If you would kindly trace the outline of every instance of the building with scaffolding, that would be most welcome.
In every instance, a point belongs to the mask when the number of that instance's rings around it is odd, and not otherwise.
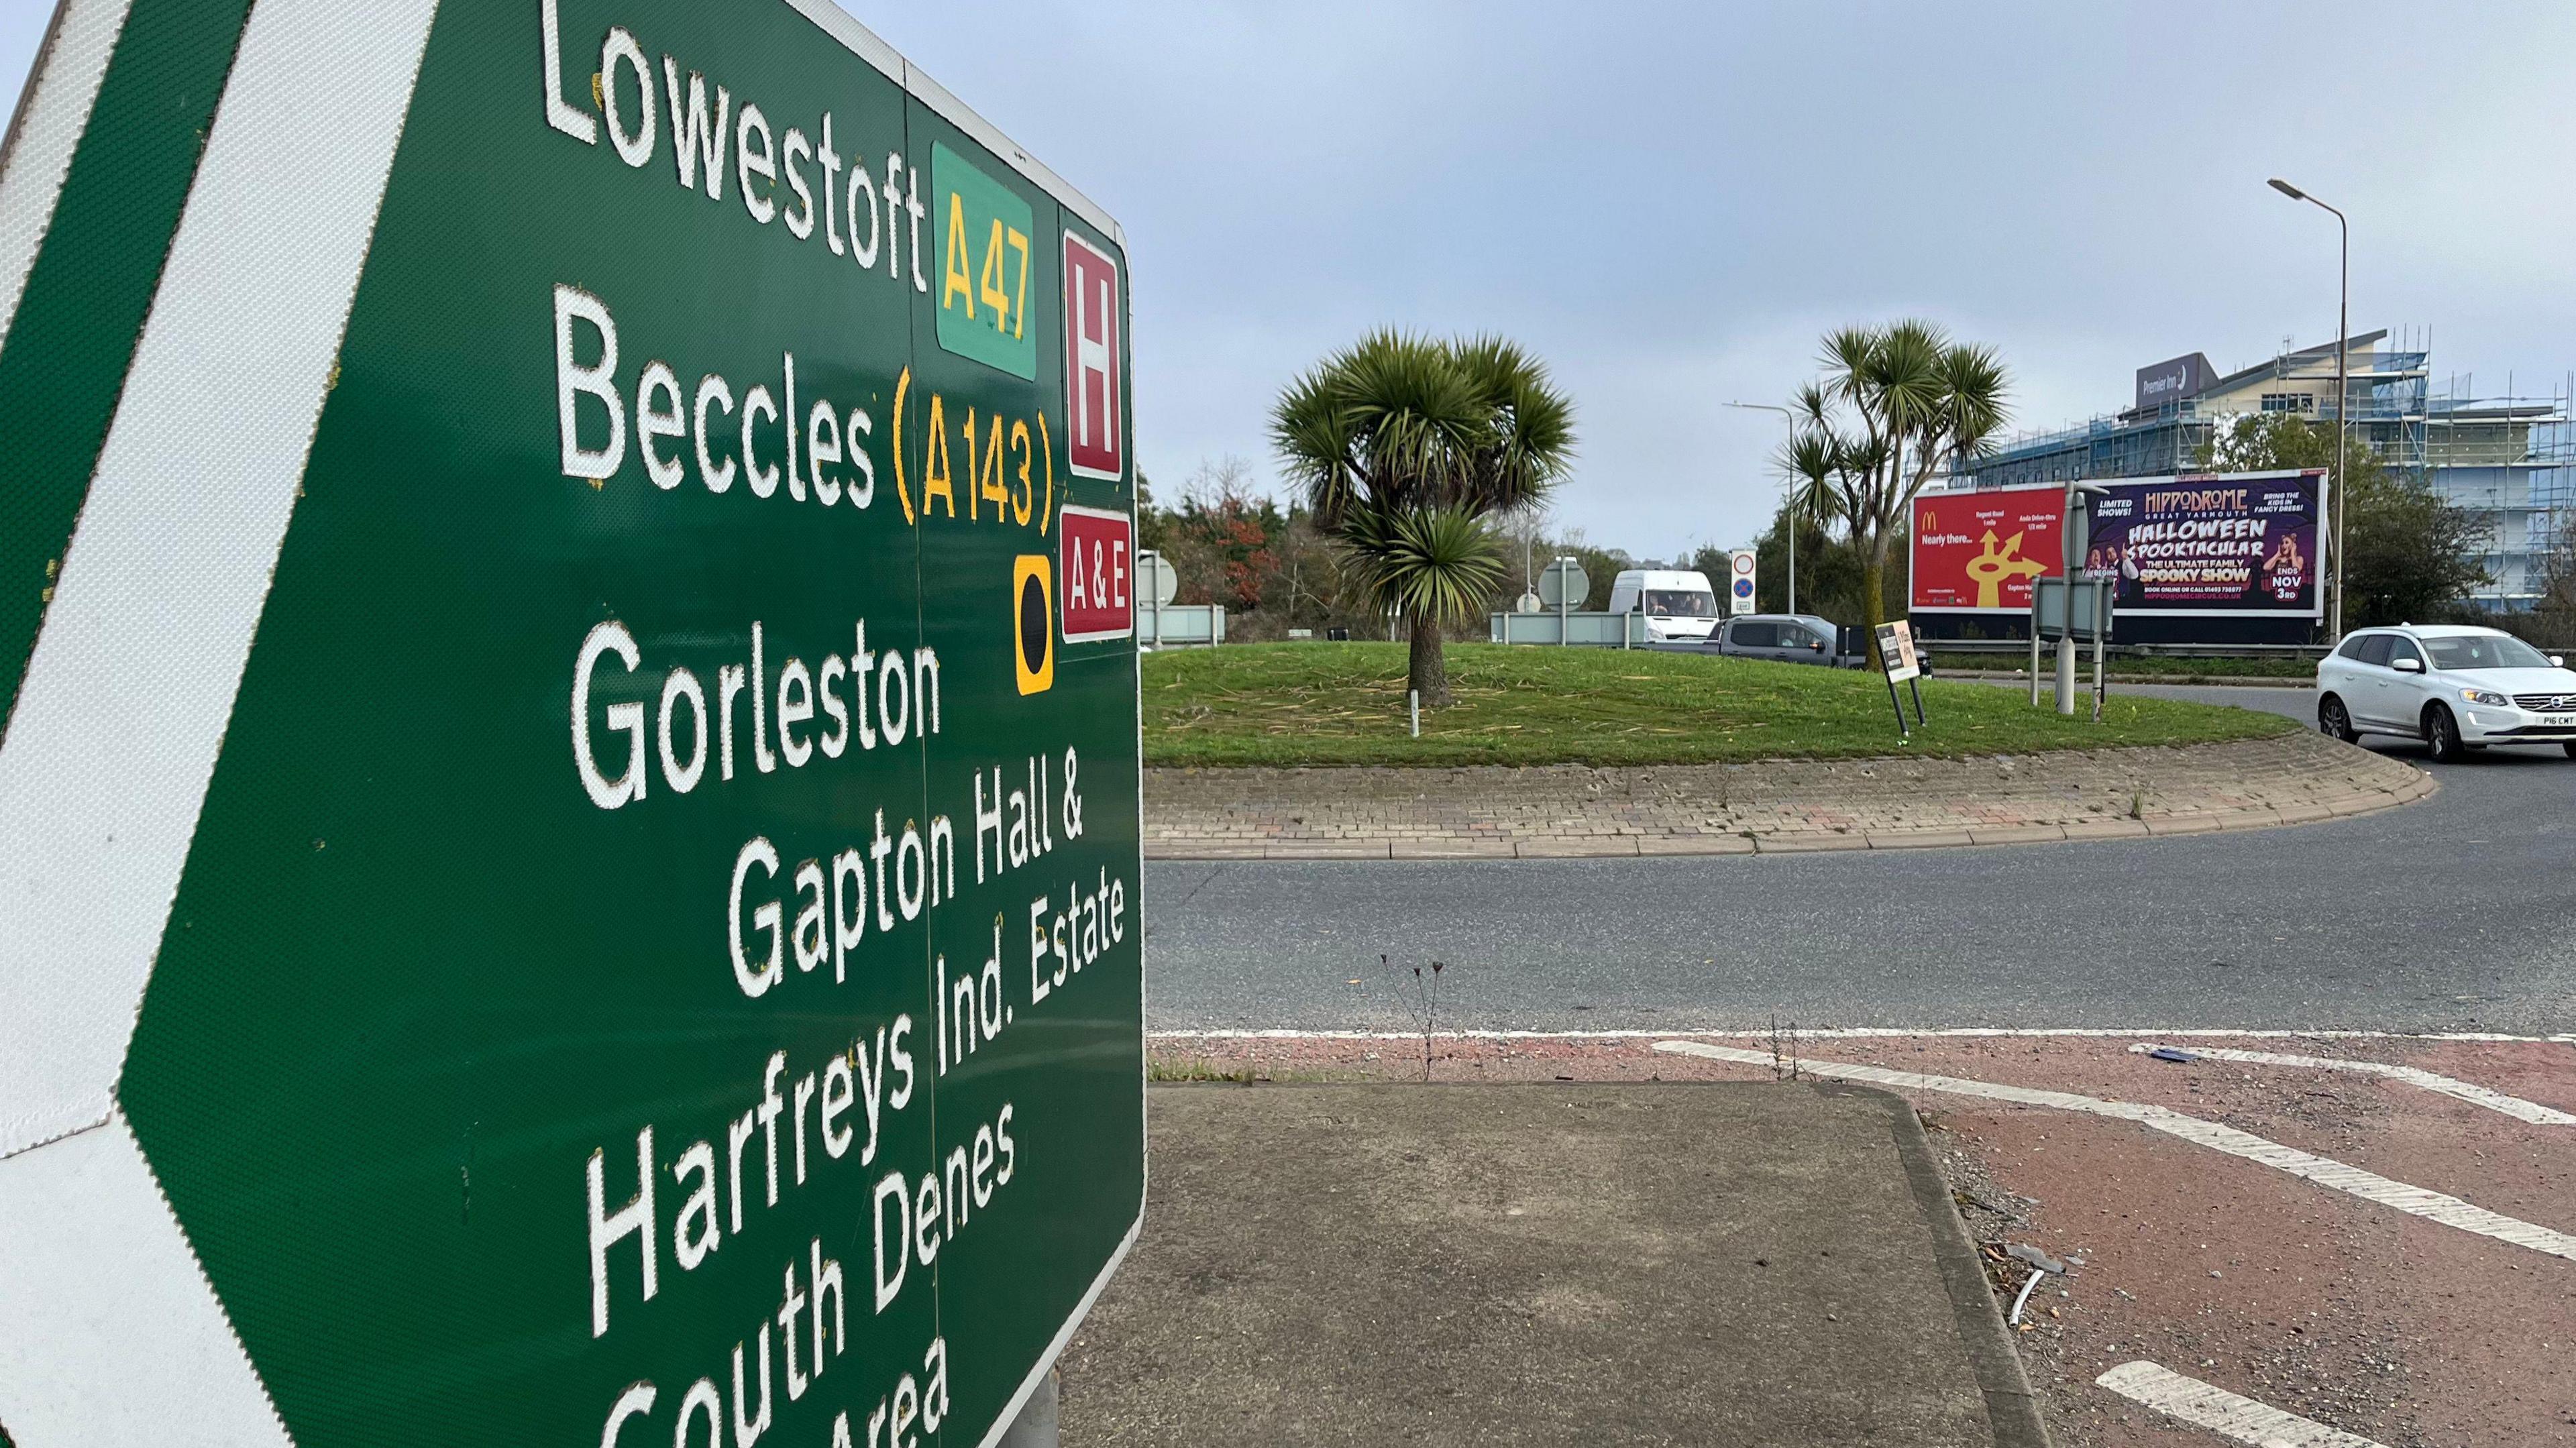
[[[2429,344],[2407,337],[2392,345],[2384,329],[2348,339],[2345,405],[2336,406],[2336,344],[2284,351],[2265,362],[2220,376],[2198,352],[2137,370],[2132,406],[2073,427],[2012,437],[1981,457],[1960,462],[1949,486],[1987,488],[2076,480],[2189,474],[2202,469],[2218,436],[2244,415],[2287,412],[2331,427],[2339,414],[2387,467],[2426,483],[2485,523],[2483,565],[2490,578],[2475,601],[2494,610],[2528,607],[2540,590],[2545,559],[2563,527],[2576,520],[2576,429],[2570,422],[2576,380],[2543,397],[2476,396],[2472,379],[2453,377],[2440,394],[2432,393]]]

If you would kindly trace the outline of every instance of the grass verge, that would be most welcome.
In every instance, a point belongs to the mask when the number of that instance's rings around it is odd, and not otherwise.
[[[2020,690],[1969,681],[1927,681],[1921,692],[1928,722],[1901,746],[1885,683],[1874,673],[1676,653],[1477,644],[1453,645],[1448,654],[1455,705],[1425,714],[1421,738],[1408,738],[1404,688],[1406,654],[1402,644],[1298,642],[1156,652],[1145,657],[1142,681],[1145,761],[1154,766],[1276,766],[1643,765],[1884,756],[1901,752],[1946,756],[2209,742],[2276,735],[2299,727],[2293,720],[2237,708],[2113,696],[2100,724],[2030,707]]]

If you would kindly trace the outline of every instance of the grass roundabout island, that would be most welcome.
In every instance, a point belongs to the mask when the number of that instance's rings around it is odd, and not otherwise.
[[[1142,659],[1143,758],[1153,767],[1641,766],[1882,757],[1897,754],[1945,757],[2209,743],[2276,736],[2299,728],[2293,720],[2247,709],[2115,695],[2106,701],[2101,723],[2031,707],[2023,690],[1967,681],[1923,681],[1924,723],[1902,744],[1878,673],[1759,662],[1694,653],[1460,644],[1447,650],[1454,705],[1424,714],[1421,738],[1409,737],[1404,684],[1407,654],[1402,644],[1294,642],[1155,652]]]

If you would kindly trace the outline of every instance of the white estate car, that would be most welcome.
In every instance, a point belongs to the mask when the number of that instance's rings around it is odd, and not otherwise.
[[[2356,631],[2318,665],[2319,723],[2323,731],[2347,742],[2366,732],[2423,739],[2435,759],[2448,760],[2491,744],[2559,743],[2576,758],[2576,677],[2557,655],[2544,655],[2510,634],[2480,626],[2405,626]]]

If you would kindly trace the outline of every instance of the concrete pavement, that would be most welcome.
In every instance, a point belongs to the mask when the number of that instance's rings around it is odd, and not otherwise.
[[[1157,1087],[1150,1100],[1154,1169],[1145,1235],[1073,1341],[1064,1360],[1063,1434],[1067,1445],[1342,1444],[1728,1444],[1751,1448],[2045,1448],[2029,1390],[1912,1109],[1895,1094],[1818,1084],[1436,1086]]]
[[[1986,1263],[1996,1298],[2007,1306],[2033,1274],[2016,1246],[2073,1269],[2039,1281],[2014,1341],[2062,1448],[2222,1448],[2275,1441],[2394,1448],[2576,1442],[2576,1073],[2576,1049],[2566,1042],[2320,1038],[1818,1037],[1785,1033],[1747,1038],[1434,1038],[1435,1073],[1442,1082],[1863,1079],[1897,1092],[1924,1114],[1938,1163]],[[1164,1059],[1256,1075],[1405,1079],[1422,1071],[1419,1039],[1232,1037],[1157,1042]],[[2189,1426],[2174,1405],[2108,1382],[2140,1362],[2213,1393],[2320,1427],[2231,1437]]]

